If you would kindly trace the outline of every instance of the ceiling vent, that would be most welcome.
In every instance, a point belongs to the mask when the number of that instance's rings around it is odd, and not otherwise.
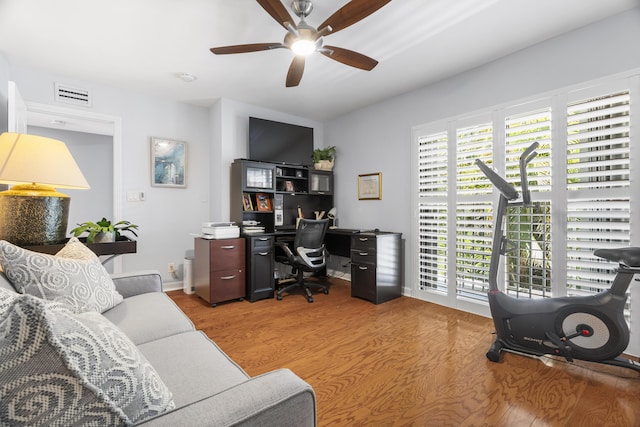
[[[55,83],[55,99],[56,101],[70,104],[79,105],[87,107],[91,107],[91,100],[90,91],[86,89],[77,88],[66,85]]]

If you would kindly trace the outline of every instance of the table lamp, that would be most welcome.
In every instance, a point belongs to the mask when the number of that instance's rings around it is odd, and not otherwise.
[[[17,245],[39,245],[65,242],[70,202],[70,196],[57,192],[54,187],[74,189],[89,189],[89,185],[65,144],[58,140],[34,135],[5,132],[0,135],[0,183],[13,185],[10,189],[0,193],[0,239],[6,240]]]

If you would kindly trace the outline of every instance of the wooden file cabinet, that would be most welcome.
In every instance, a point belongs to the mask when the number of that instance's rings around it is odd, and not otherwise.
[[[351,296],[362,298],[377,304],[399,297],[402,292],[402,262],[401,233],[392,233],[381,232],[377,233],[364,233],[356,234],[351,237]]]
[[[261,299],[273,298],[275,289],[274,280],[274,236],[252,236],[245,238],[249,247],[247,251],[247,272],[246,297],[251,303]]]
[[[245,238],[212,240],[196,238],[195,242],[194,279],[195,293],[215,307],[217,303],[237,299],[242,299],[245,295]]]

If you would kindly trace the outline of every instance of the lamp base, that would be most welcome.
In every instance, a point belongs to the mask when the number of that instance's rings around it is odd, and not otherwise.
[[[9,190],[0,193],[0,239],[5,240],[20,246],[62,243],[66,240],[67,225],[70,202],[70,198],[66,195],[58,192],[51,186],[35,184],[15,185]]]

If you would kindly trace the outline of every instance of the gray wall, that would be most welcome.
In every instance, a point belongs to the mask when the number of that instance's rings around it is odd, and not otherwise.
[[[12,66],[0,58],[0,86],[6,86],[6,80],[15,80],[25,101],[74,108],[73,106],[56,104],[53,89],[55,81],[91,90],[93,102],[90,112],[122,118],[122,200],[123,212],[121,218],[111,218],[117,220],[126,219],[140,226],[137,254],[122,256],[122,270],[155,269],[160,270],[168,287],[180,287],[181,283],[167,273],[167,263],[181,265],[186,251],[193,248],[193,233],[199,233],[202,221],[229,221],[229,186],[230,165],[233,159],[247,156],[248,118],[254,116],[314,127],[317,144],[322,145],[322,123],[230,100],[220,100],[212,108],[200,107],[103,86],[90,82],[73,80],[35,68]],[[149,141],[152,136],[187,141],[187,189],[151,187],[150,182],[150,152]],[[92,188],[79,195],[72,195],[72,207],[69,228],[73,228],[76,222],[110,215],[111,210],[96,216],[97,208],[79,200],[95,200],[105,195],[111,197],[110,183],[113,179],[106,171],[93,173],[88,168],[82,167]],[[81,164],[94,153],[92,148],[78,145],[85,134],[79,134],[77,139],[66,135],[59,138],[69,144],[74,156],[78,150]],[[126,202],[127,191],[144,192],[145,202]],[[108,148],[92,138],[97,158]]]
[[[9,78],[16,82],[25,101],[54,105],[54,81],[88,89],[92,91],[93,103],[91,112],[122,118],[122,200],[122,217],[112,220],[128,220],[139,225],[138,254],[122,256],[122,270],[157,269],[162,272],[167,282],[174,280],[167,274],[167,265],[170,261],[180,266],[184,257],[185,250],[191,248],[193,244],[190,232],[198,231],[200,223],[209,219],[209,201],[206,196],[209,191],[209,161],[210,127],[208,109],[162,99],[82,81],[76,81],[38,69],[11,66]],[[150,187],[150,140],[152,136],[188,141],[188,164],[187,189]],[[83,193],[84,197],[97,198],[106,196],[102,193],[112,179],[110,175],[91,177],[91,189]],[[126,202],[126,191],[144,191],[146,198],[144,202]],[[82,220],[93,218],[94,212],[79,212],[74,210]],[[110,216],[111,209],[103,215]],[[74,108],[67,105],[60,105],[67,108]]]
[[[29,134],[39,135],[64,141],[87,180],[91,188],[87,190],[60,189],[59,191],[70,196],[71,200],[69,214],[68,229],[76,228],[77,224],[87,221],[98,221],[103,217],[112,220],[113,204],[113,138],[109,136],[31,126],[26,129]]]
[[[3,53],[0,51],[0,133],[7,131],[8,127],[8,112],[7,108],[8,96],[8,81],[10,80],[9,75],[9,65]]]
[[[549,40],[475,69],[412,92],[370,106],[325,123],[325,140],[327,145],[336,145],[338,149],[335,171],[336,187],[335,198],[340,226],[350,228],[379,229],[402,232],[406,240],[405,287],[411,287],[411,261],[414,239],[410,234],[413,211],[411,203],[411,127],[441,119],[472,112],[476,110],[531,96],[640,67],[640,56],[635,45],[640,38],[640,7],[630,11]],[[357,197],[357,174],[383,172],[383,199],[379,201],[359,201]]]

